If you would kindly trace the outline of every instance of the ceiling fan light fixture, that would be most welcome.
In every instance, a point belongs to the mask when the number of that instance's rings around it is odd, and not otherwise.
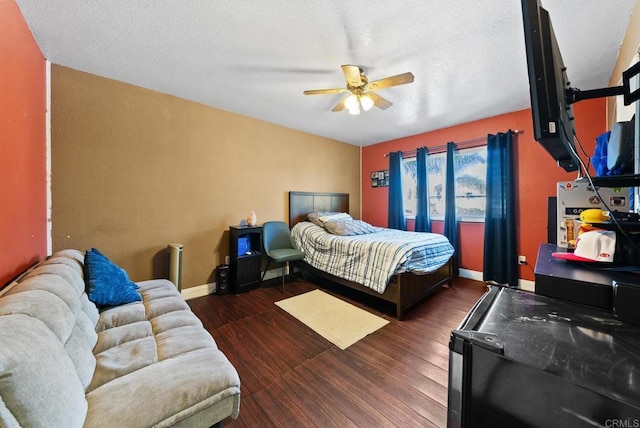
[[[374,103],[374,102],[370,97],[365,94],[364,94],[359,97],[359,99],[360,103],[364,111],[368,111],[373,107]]]
[[[346,98],[344,102],[344,106],[348,109],[351,114],[357,114],[359,113],[360,108],[359,107],[359,103],[358,96],[354,94],[351,94]],[[358,113],[351,113],[352,110],[357,110],[358,112]]]
[[[368,111],[374,106],[382,110],[386,110],[394,104],[379,95],[373,91],[414,82],[414,75],[410,72],[395,75],[376,80],[371,82],[364,74],[362,68],[352,65],[343,65],[341,66],[346,82],[346,88],[340,88],[305,90],[303,93],[307,95],[346,93],[352,92],[347,96],[342,98],[332,110],[334,112],[339,112],[347,109],[350,114],[354,115],[358,115],[363,111]]]

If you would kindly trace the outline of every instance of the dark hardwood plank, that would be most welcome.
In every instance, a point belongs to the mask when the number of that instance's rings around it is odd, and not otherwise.
[[[274,426],[283,427],[306,427],[316,425],[315,421],[309,417],[303,408],[299,407],[296,401],[282,399],[286,396],[286,391],[279,384],[274,382],[268,388],[264,389],[253,396],[255,400],[262,408],[270,420],[274,422]],[[265,426],[264,423],[258,426]]]
[[[239,372],[242,384],[241,412],[238,420],[224,420],[222,426],[246,427],[287,426],[351,427],[358,426],[445,426],[448,373],[448,343],[451,329],[455,329],[487,288],[483,283],[456,278],[454,287],[441,289],[408,311],[403,322],[394,318],[395,309],[387,303],[338,285],[297,281],[287,283],[283,294],[278,283],[238,295],[208,296],[187,301],[190,306]],[[276,306],[274,302],[316,289],[320,289],[390,321],[387,325],[343,351]]]
[[[351,420],[325,399],[317,391],[310,382],[306,382],[302,377],[298,376],[296,372],[292,371],[279,378],[276,382],[283,390],[285,394],[281,397],[282,401],[294,403],[305,412],[312,421],[314,426],[327,427],[347,427],[356,426]]]
[[[379,384],[384,385],[399,384],[402,389],[411,386],[436,402],[447,406],[447,386],[448,376],[447,371],[421,359],[409,356],[400,361],[377,347],[363,340],[348,349],[347,357],[352,359],[355,369],[367,374]],[[393,370],[388,369],[393,366]]]
[[[295,369],[296,374],[315,388],[321,400],[334,407],[350,420],[357,426],[364,426],[368,427],[377,426],[391,426],[390,422],[379,410],[379,406],[372,402],[371,397],[363,398],[354,385],[344,381],[338,374],[328,370],[319,361],[320,355],[317,362],[315,359],[313,364],[306,364]]]
[[[365,367],[357,364],[357,359],[338,349],[333,349],[332,352],[325,353],[319,358],[324,370],[335,372],[339,375],[340,380],[344,385],[355,389],[362,399],[368,401],[372,395],[385,404],[384,406],[378,406],[377,410],[395,425],[403,427],[415,424],[422,426],[443,426],[446,422],[446,406],[435,402],[429,397],[410,387],[391,376],[382,376],[378,380],[373,376],[374,368],[370,364]]]
[[[251,428],[260,427],[277,426],[276,422],[271,420],[260,404],[256,400],[254,395],[245,396],[244,391],[241,399],[240,412],[242,416],[235,420],[222,421],[225,426],[229,425],[228,422],[233,421],[232,424],[235,428]]]

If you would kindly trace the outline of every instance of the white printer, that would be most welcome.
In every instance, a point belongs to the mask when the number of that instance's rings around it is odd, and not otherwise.
[[[563,181],[557,183],[557,247],[572,248],[571,242],[577,238],[580,224],[580,214],[583,210],[596,208],[606,211],[629,211],[629,187],[623,187],[612,188],[606,187],[596,187],[599,196],[586,178],[582,178],[574,181]]]

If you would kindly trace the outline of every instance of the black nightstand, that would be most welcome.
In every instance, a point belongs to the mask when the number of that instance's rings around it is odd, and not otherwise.
[[[230,266],[229,264],[231,289],[236,294],[259,288],[260,284],[262,257],[262,226],[230,226]]]

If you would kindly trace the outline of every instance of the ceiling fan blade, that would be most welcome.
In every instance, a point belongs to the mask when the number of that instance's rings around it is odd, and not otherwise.
[[[375,93],[369,91],[364,94],[373,100],[375,106],[383,110],[388,108],[392,106],[394,104],[393,103],[381,97]]]
[[[412,83],[414,80],[414,75],[410,72],[405,73],[392,76],[371,82],[368,83],[367,88],[373,90],[377,90],[409,83]]]
[[[345,76],[348,86],[355,87],[364,86],[364,81],[362,80],[360,67],[352,65],[342,65],[341,67]]]
[[[328,94],[341,93],[348,92],[349,90],[345,88],[335,88],[333,89],[327,89],[309,90],[305,90],[303,93],[306,95]]]
[[[348,97],[344,97],[332,110],[333,112],[337,112],[342,111],[345,107],[345,101],[347,98]]]

